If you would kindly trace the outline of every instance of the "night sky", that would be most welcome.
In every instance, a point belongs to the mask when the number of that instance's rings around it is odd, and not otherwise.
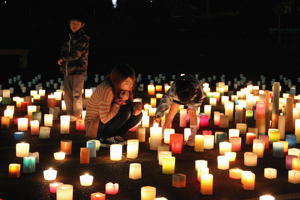
[[[83,16],[87,22],[85,30],[91,36],[89,66],[89,73],[97,72],[103,74],[109,72],[112,66],[119,62],[125,62],[133,65],[138,72],[160,73],[203,72],[225,73],[230,72],[238,73],[243,72],[256,75],[257,71],[268,74],[287,73],[299,71],[300,59],[299,53],[300,39],[300,3],[295,0],[266,0],[262,1],[242,0],[117,0],[117,8],[114,9],[110,0],[64,1],[32,1],[0,0],[1,40],[0,49],[29,49],[29,57],[28,70],[36,72],[43,72],[49,68],[48,72],[58,73],[57,60],[61,43],[68,33],[68,17],[75,15]],[[0,56],[1,64],[11,67],[13,74],[18,68],[18,61],[16,56]],[[270,70],[266,67],[279,67],[278,71]],[[278,26],[280,25],[282,33],[278,34]]]

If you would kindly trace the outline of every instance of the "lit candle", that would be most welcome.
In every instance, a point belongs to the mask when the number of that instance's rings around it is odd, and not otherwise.
[[[204,105],[204,111],[205,115],[207,115],[210,120],[211,114],[211,105]]]
[[[240,135],[240,130],[238,129],[229,129],[229,133],[228,134],[229,138],[234,137],[239,137]]]
[[[241,134],[245,134],[247,130],[247,124],[245,123],[236,123],[236,129],[238,129],[239,130]]]
[[[181,173],[177,173],[179,174],[173,174],[172,179],[172,186],[178,188],[182,188],[186,187],[186,175]]]
[[[285,139],[288,143],[288,147],[295,147],[296,145],[296,136],[293,134],[286,134]]]
[[[241,179],[242,171],[241,169],[237,168],[233,168],[229,170],[229,177],[232,179]]]
[[[31,157],[23,157],[23,173],[31,173],[35,172],[36,166],[36,161],[35,157],[29,156]]]
[[[110,160],[114,161],[118,161],[122,160],[122,145],[120,144],[114,144],[110,145]]]
[[[227,157],[228,158],[230,162],[232,162],[236,160],[236,154],[238,153],[234,152],[225,152],[225,157]]]
[[[196,160],[195,163],[195,168],[196,172],[198,169],[203,167],[207,167],[208,163],[207,160]]]
[[[94,193],[92,193],[90,199],[91,200],[106,200],[106,195],[102,193],[98,192]]]
[[[209,168],[207,167],[199,167],[197,170],[197,181],[200,182],[201,182],[201,176],[205,174],[209,174]]]
[[[51,128],[49,127],[41,126],[39,132],[39,138],[42,139],[46,139],[50,138],[50,136]]]
[[[264,141],[259,139],[255,139],[253,140],[252,151],[255,153],[257,153],[258,158],[263,158],[264,154],[264,147],[265,149]]]
[[[4,110],[4,117],[8,117],[9,119],[13,119],[14,111],[13,109],[8,109]]]
[[[148,90],[148,95],[152,96],[155,95],[155,86],[153,84],[149,84],[147,88]]]
[[[273,157],[283,157],[284,155],[284,144],[280,142],[273,142]]]
[[[170,146],[165,144],[161,144],[163,145],[158,146],[157,153],[157,159],[159,159],[159,152],[164,151],[169,151],[170,150]]]
[[[9,164],[9,177],[12,178],[19,178],[20,176],[21,165],[16,163],[13,163]]]
[[[229,142],[223,141],[225,142],[220,142],[219,145],[219,154],[224,155],[226,151],[227,152],[231,152],[232,146],[233,145]]]
[[[80,176],[80,182],[81,186],[91,186],[93,183],[93,176],[86,173],[86,174]]]
[[[56,103],[57,105],[56,100],[54,96],[55,95],[48,95],[47,98],[48,96],[47,103],[49,108],[52,107],[56,107]]]
[[[271,195],[263,195],[259,197],[259,200],[276,200],[274,199],[276,198]]]
[[[44,114],[44,124],[45,126],[49,126],[49,127],[53,126],[53,114]]]
[[[267,135],[260,135],[259,134],[258,139],[263,140],[264,144],[264,148],[267,149],[269,149],[269,142],[270,144],[269,140],[269,136]]]
[[[300,183],[300,171],[298,170],[289,170],[288,173],[288,181],[289,183],[298,184]]]
[[[186,109],[182,109],[181,111],[180,109],[180,122],[179,126],[182,127],[186,127],[187,125],[187,110]]]
[[[146,136],[146,128],[144,127],[139,127],[138,130],[138,136],[139,142],[145,142]]]
[[[85,129],[85,124],[83,119],[77,119],[76,122],[76,130],[79,131],[84,131]]]
[[[96,142],[93,140],[88,140],[86,143],[86,147],[89,148],[89,153],[91,158],[95,158],[96,156]]]
[[[108,194],[114,195],[118,193],[119,191],[119,184],[117,183],[108,182],[110,183],[106,183],[105,188],[105,193]]]
[[[286,98],[285,112],[286,120],[285,126],[286,132],[292,132],[294,128],[293,114],[294,100],[293,98],[289,97],[290,98]]]
[[[135,139],[130,139],[128,140],[127,141],[127,158],[129,158],[134,159],[138,157],[139,145],[139,140]]]
[[[144,186],[142,187],[141,188],[141,200],[154,200],[156,196],[156,188],[151,186]]]
[[[51,168],[47,169],[49,170],[45,170],[43,171],[44,179],[47,181],[51,181],[56,179],[57,174],[57,170],[55,170]]]
[[[230,163],[228,158],[225,156],[217,156],[218,165],[218,169],[224,170],[229,169],[229,163]]]
[[[18,118],[18,131],[27,131],[28,129],[28,118]]]
[[[195,139],[194,150],[196,152],[204,152],[204,136],[202,135],[195,135]]]
[[[143,115],[142,120],[142,127],[146,127],[145,128],[149,127],[149,125],[150,117],[147,115]]]
[[[14,139],[16,140],[20,140],[24,138],[24,132],[15,132],[14,135]]]
[[[242,175],[241,181],[243,185],[243,189],[246,190],[254,190],[255,188],[255,174],[250,171],[244,171],[243,170]]]
[[[162,140],[162,127],[158,127],[158,124],[154,124],[153,127],[150,127],[150,150],[155,150],[155,152],[160,144],[161,146]]]
[[[287,169],[292,169],[292,164],[293,158],[297,158],[297,156],[293,155],[287,155],[285,160],[285,164]]]
[[[225,115],[220,115],[220,122],[219,127],[222,128],[228,128],[229,126],[229,117]]]
[[[221,113],[217,111],[214,111],[214,124],[215,126],[219,126],[220,124],[220,117]]]
[[[288,149],[288,155],[295,155],[296,157],[300,157],[300,149],[296,148],[292,148]]]
[[[225,115],[229,117],[229,121],[233,121],[233,117],[234,103],[229,101],[225,103]]]
[[[280,134],[279,129],[268,129],[269,142],[271,143],[275,142],[280,141]]]
[[[206,195],[212,195],[213,193],[213,175],[211,174],[203,174],[201,177],[200,189],[201,193],[201,194]]]
[[[239,152],[241,149],[242,138],[240,137],[230,137],[229,140],[230,144],[231,142],[232,147],[231,151],[235,152]]]
[[[67,184],[63,184],[59,186],[58,185],[56,192],[56,200],[73,200],[73,185]]]
[[[280,91],[280,82],[275,82],[273,83],[272,92],[272,126],[273,128],[278,126],[279,109],[279,105]]]
[[[142,173],[141,164],[139,163],[131,163],[129,167],[129,178],[135,180],[141,179],[142,177]]]
[[[93,91],[90,87],[89,89],[85,89],[85,98],[90,98],[92,96],[93,92]]]
[[[96,144],[96,151],[98,151],[99,150],[101,146],[101,142],[100,141],[96,139],[91,139],[93,140],[87,140],[89,141],[97,143]]]
[[[170,144],[171,150],[173,154],[180,154],[182,153],[183,143],[183,135],[181,134],[171,134],[170,137]]]
[[[212,106],[216,106],[217,104],[217,99],[213,97],[210,97],[209,100],[209,104]]]
[[[176,158],[172,156],[170,157],[164,157],[162,161],[162,173],[165,174],[174,174],[175,170],[175,162]]]
[[[71,155],[72,151],[72,140],[63,140],[61,141],[60,142],[60,151],[65,152],[67,156],[68,155]]]
[[[199,127],[200,129],[200,127],[203,128],[207,127],[209,124],[209,120],[208,116],[204,114],[205,115],[201,114],[199,118],[200,118]]]
[[[80,164],[89,164],[90,162],[90,149],[88,148],[80,148]]]
[[[61,115],[60,118],[60,130],[61,134],[67,134],[69,133],[70,125],[70,116],[68,115]]]
[[[276,179],[277,177],[277,169],[271,168],[264,168],[264,177],[268,179]]]
[[[16,146],[16,157],[25,157],[29,155],[29,150],[30,146],[29,143],[23,142],[19,143],[17,143]]]
[[[261,101],[257,101],[259,102],[256,102],[256,126],[258,129],[258,133],[265,133],[266,129],[265,124],[266,119],[265,117],[266,109],[265,102]]]
[[[292,169],[295,170],[300,170],[300,158],[293,158],[292,161]]]
[[[28,117],[31,118],[32,117],[32,113],[37,111],[37,106],[35,105],[30,105],[27,107]]]
[[[156,108],[154,108],[150,107],[149,110],[149,116],[151,117],[155,116],[156,110]]]
[[[156,98],[150,98],[150,103],[151,107],[154,107],[152,108],[156,107],[156,101],[157,103]]]
[[[159,165],[162,165],[163,161],[164,158],[167,157],[171,157],[172,156],[172,152],[170,151],[159,151],[158,155],[159,153]]]
[[[284,115],[280,115],[278,121],[278,128],[280,132],[280,138],[282,141],[285,137],[285,126],[286,116]]]
[[[175,133],[175,129],[171,128],[165,128],[164,131],[164,143],[169,144],[170,142],[170,135]]]
[[[188,139],[191,134],[191,128],[184,128],[184,140],[185,142],[189,140]]]
[[[204,135],[204,149],[213,149],[214,147],[214,135]]]
[[[244,165],[247,166],[257,166],[257,157],[258,159],[257,153],[251,152],[245,152],[244,155]]]
[[[55,152],[54,155],[54,159],[57,160],[64,160],[65,158],[65,154],[67,153],[63,152]]]
[[[295,122],[295,129],[296,143],[298,143],[299,145],[300,141],[300,119],[296,119]]]
[[[5,128],[9,128],[10,127],[10,123],[11,119],[8,117],[6,117],[2,116],[1,119],[1,126]]]
[[[53,183],[49,183],[50,194],[51,193],[56,194],[57,190],[58,187],[64,184],[61,182],[51,182]]]
[[[242,105],[236,105],[235,108],[235,122],[237,123],[241,123],[243,122],[244,114],[244,109]]]
[[[249,145],[253,144],[253,140],[256,138],[256,134],[254,133],[249,132],[247,133],[246,134],[246,142],[245,143]]]
[[[34,120],[30,121],[31,134],[34,135],[38,135],[39,133],[39,121],[37,120]]]

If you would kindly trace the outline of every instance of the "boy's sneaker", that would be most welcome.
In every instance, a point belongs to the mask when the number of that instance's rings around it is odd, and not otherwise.
[[[120,144],[119,140],[118,142],[114,137],[110,137],[105,139],[100,139],[101,145],[101,147],[108,147],[112,144]]]
[[[114,137],[115,139],[116,140],[120,142],[124,142],[126,140],[121,136],[116,136]]]

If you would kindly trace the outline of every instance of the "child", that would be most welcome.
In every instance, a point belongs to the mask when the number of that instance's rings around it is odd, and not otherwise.
[[[76,119],[81,117],[83,107],[82,102],[82,91],[84,87],[84,79],[87,73],[88,62],[89,44],[90,37],[86,34],[82,28],[86,25],[82,18],[76,17],[70,18],[69,24],[71,32],[69,34],[69,39],[63,43],[60,54],[59,60],[57,61],[60,68],[64,75],[64,98],[66,105],[66,110],[68,115],[71,115],[71,121],[75,121]]]
[[[202,89],[202,85],[199,80],[195,79],[192,75],[188,75],[181,76],[173,82],[169,90],[165,94],[157,108],[154,121],[160,123],[161,118],[168,109],[170,109],[166,116],[166,119],[163,128],[171,128],[173,120],[179,108],[179,105],[184,105],[188,107],[187,112],[190,118],[190,126],[192,129],[192,133],[187,142],[187,145],[194,146],[194,138],[197,131],[197,119],[196,112],[197,108],[201,106],[202,103],[206,96]]]

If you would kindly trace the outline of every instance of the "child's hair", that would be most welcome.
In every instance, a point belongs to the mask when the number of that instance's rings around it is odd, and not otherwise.
[[[135,83],[136,79],[135,71],[134,70],[130,65],[126,64],[117,64],[112,70],[110,74],[107,77],[110,82],[110,83],[112,86],[114,94],[115,97],[119,95],[121,90],[120,88],[121,82],[130,77],[133,81],[133,83]],[[133,101],[133,91],[130,91],[129,98],[130,101]],[[133,84],[133,90],[135,85],[135,84]]]
[[[188,102],[194,97],[196,93],[196,89],[194,85],[190,79],[190,78],[184,75],[185,76],[180,76],[175,82],[176,92],[179,99],[184,104]]]
[[[69,22],[72,21],[78,21],[84,24],[86,23],[86,21],[84,17],[78,14],[77,15],[73,15],[69,17]]]

